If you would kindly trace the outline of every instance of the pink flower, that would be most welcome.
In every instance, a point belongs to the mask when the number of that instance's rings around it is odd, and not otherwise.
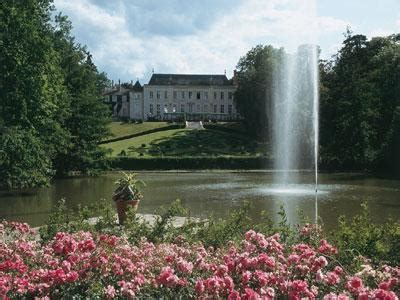
[[[245,293],[243,297],[242,298],[242,299],[249,300],[256,300],[260,299],[260,298],[259,294],[254,291],[253,289],[249,288],[245,288]]]
[[[180,258],[177,263],[177,267],[180,272],[188,274],[191,274],[193,269],[193,264],[191,262],[187,262],[187,261],[181,258]]]
[[[230,292],[228,296],[228,300],[240,300],[241,298],[239,292],[238,292],[235,290],[234,290]]]
[[[202,280],[198,280],[195,285],[195,289],[198,295],[202,295],[204,293],[205,289],[205,288],[204,284]]]
[[[245,238],[248,242],[249,241],[254,237],[256,236],[256,232],[254,230],[250,230],[246,232],[245,234]]]
[[[362,280],[358,277],[354,276],[355,277],[351,277],[347,282],[346,287],[349,291],[353,293],[357,293],[363,288],[363,284]]]
[[[264,253],[260,253],[258,257],[258,262],[259,264],[263,264],[270,269],[273,269],[275,266],[275,259],[272,257],[271,257]]]
[[[225,276],[223,280],[224,280],[224,283],[225,287],[228,291],[232,291],[234,287],[234,283],[232,278],[229,276]]]
[[[158,283],[163,285],[167,287],[172,287],[176,286],[179,282],[179,278],[174,274],[174,269],[173,269],[169,267],[164,267],[161,272],[158,278],[157,279]]]
[[[116,291],[114,287],[110,285],[108,285],[105,289],[104,287],[104,292],[106,297],[109,298],[114,298],[116,295]]]

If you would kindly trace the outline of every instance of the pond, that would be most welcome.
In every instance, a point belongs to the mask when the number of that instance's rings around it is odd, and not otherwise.
[[[144,198],[139,207],[139,213],[153,213],[162,206],[167,206],[176,198],[181,199],[184,206],[189,209],[193,216],[202,217],[213,215],[217,217],[224,217],[231,211],[239,207],[247,200],[253,204],[249,215],[256,221],[262,210],[268,211],[275,221],[279,220],[277,214],[282,204],[287,212],[289,222],[294,223],[299,222],[299,209],[312,220],[315,213],[314,208],[314,188],[312,184],[313,177],[311,173],[297,173],[300,184],[284,186],[273,184],[274,172],[215,172],[142,172],[139,177],[145,181],[147,185],[143,190]],[[318,202],[319,214],[327,228],[334,228],[337,224],[337,217],[341,215],[352,216],[360,211],[361,202],[367,202],[374,222],[379,222],[390,216],[398,220],[400,216],[400,180],[379,179],[360,174],[320,174],[320,180]],[[75,209],[80,204],[84,206],[104,198],[111,200],[111,196],[118,173],[111,173],[97,177],[81,177],[56,180],[51,187],[28,190],[21,192],[0,192],[0,219],[23,221],[35,226],[43,224],[59,199],[65,198],[68,206]]]

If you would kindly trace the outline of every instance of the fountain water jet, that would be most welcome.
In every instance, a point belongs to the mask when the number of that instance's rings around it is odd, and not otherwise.
[[[301,35],[290,39],[293,52],[287,53],[282,50],[274,71],[273,102],[273,116],[272,120],[275,169],[281,171],[276,173],[275,184],[287,185],[290,194],[289,187],[298,182],[298,170],[314,170],[315,200],[315,223],[318,219],[318,144],[319,118],[318,111],[319,107],[318,82],[318,52],[315,35],[316,27],[309,27],[308,36]],[[315,20],[315,5],[315,1],[306,1],[302,8],[305,12],[305,19]],[[303,44],[305,40],[309,44]],[[311,26],[316,23],[310,22]]]

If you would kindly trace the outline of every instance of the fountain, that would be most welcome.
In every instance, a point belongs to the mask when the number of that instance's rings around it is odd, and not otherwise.
[[[319,128],[318,111],[318,50],[315,44],[316,39],[312,37],[305,40],[311,44],[301,44],[300,38],[291,39],[292,52],[286,52],[282,50],[274,71],[273,100],[272,109],[273,113],[272,124],[272,137],[276,174],[274,181],[280,193],[295,194],[315,194],[315,223],[318,218],[318,133]],[[309,185],[302,185],[299,181],[299,171],[314,170],[314,189],[310,190]],[[315,5],[312,9],[306,12],[315,12]],[[310,30],[311,34],[316,31]]]

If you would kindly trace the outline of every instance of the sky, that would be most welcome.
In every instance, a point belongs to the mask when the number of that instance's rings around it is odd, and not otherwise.
[[[143,83],[147,83],[152,73],[221,74],[231,77],[238,61],[253,47],[260,44],[286,48],[290,51],[300,44],[315,43],[321,47],[321,57],[327,59],[337,52],[343,40],[343,34],[349,25],[354,34],[363,34],[370,38],[376,36],[384,36],[394,33],[400,33],[400,0],[112,0],[55,0],[54,4],[57,11],[67,15],[72,22],[74,35],[78,43],[86,45],[100,71],[105,72],[110,80],[125,82],[138,79]]]

